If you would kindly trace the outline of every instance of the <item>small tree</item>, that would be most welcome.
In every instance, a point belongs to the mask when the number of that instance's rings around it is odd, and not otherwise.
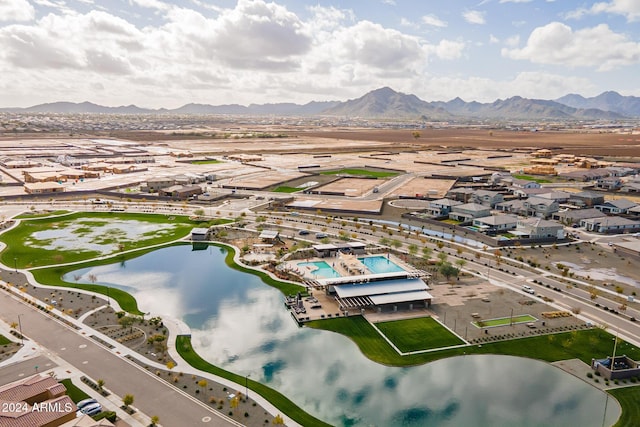
[[[125,395],[122,400],[123,403],[125,407],[128,407],[134,403],[134,396],[131,394],[125,394]]]
[[[284,425],[284,421],[283,417],[279,414],[275,416],[272,422],[272,424],[277,425]]]
[[[155,415],[150,418],[151,423],[151,427],[156,427],[159,422],[160,419],[159,418],[157,415]]]
[[[102,389],[105,383],[106,382],[102,379],[98,379],[97,382],[97,386],[98,384],[99,389]]]

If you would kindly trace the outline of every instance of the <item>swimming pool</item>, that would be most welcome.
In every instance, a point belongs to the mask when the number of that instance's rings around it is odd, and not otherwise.
[[[401,272],[405,271],[405,270],[384,256],[374,256],[372,257],[368,257],[358,258],[358,260],[364,264],[373,274],[386,273]]]
[[[307,262],[299,263],[298,266],[302,268],[307,273],[317,278],[337,278],[342,276],[335,270],[325,261],[318,261],[316,262]],[[307,267],[311,267],[310,271]]]

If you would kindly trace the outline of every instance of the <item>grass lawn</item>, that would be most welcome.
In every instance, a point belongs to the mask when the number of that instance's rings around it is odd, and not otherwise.
[[[52,212],[34,214],[30,213],[25,213],[15,216],[15,218],[20,219],[29,219],[47,217],[51,216],[55,216],[69,214],[70,212],[71,211],[63,210],[57,210],[55,211],[50,211]]]
[[[525,314],[527,315],[521,315],[510,317],[505,317],[493,319],[483,320],[472,322],[477,328],[488,327],[504,326],[512,324],[535,322],[537,319],[531,315]]]
[[[292,193],[297,192],[302,190],[302,188],[293,187],[285,186],[280,186],[271,191],[277,192],[288,193]]]
[[[431,317],[424,317],[422,318],[410,319],[376,323],[375,326],[402,352],[408,352],[420,350],[432,349],[459,345],[465,343]]]
[[[231,380],[238,384],[247,384],[249,389],[261,395],[285,414],[303,426],[328,426],[330,425],[310,415],[281,393],[261,383],[237,374],[227,371],[212,364],[201,358],[192,347],[190,337],[185,335],[181,335],[176,338],[176,348],[178,352],[192,367]]]
[[[187,236],[191,229],[199,224],[190,220],[184,216],[172,216],[170,220],[166,215],[113,212],[80,212],[60,217],[23,220],[19,226],[0,235],[0,240],[8,246],[0,255],[0,261],[5,265],[14,266],[14,261],[18,268],[29,268],[54,264],[77,262],[132,249],[136,249],[168,242]],[[74,227],[74,231],[64,238],[73,242],[73,238],[89,240],[91,244],[104,245],[105,253],[98,249],[80,249],[72,246],[67,249],[55,248],[51,246],[61,244],[59,238],[45,238],[34,240],[42,246],[34,245],[33,233],[44,233],[63,230],[68,227]],[[139,223],[148,224],[153,231],[142,232],[131,239],[127,239],[127,232],[118,228],[95,236],[90,235],[99,227],[109,224],[110,220],[131,221],[132,232],[138,232]],[[173,225],[173,229],[168,229],[161,224]]]
[[[336,175],[340,174],[344,175],[365,176],[375,178],[382,178],[393,177],[399,175],[399,172],[381,171],[375,171],[364,169],[354,169],[346,168],[338,170],[334,171],[324,171],[319,173],[326,175]]]
[[[640,402],[640,387],[636,386],[632,387],[627,387],[608,390],[608,393],[612,395],[620,404],[622,408],[622,414],[614,427],[632,427],[637,426],[640,419],[640,405],[637,403]]]
[[[9,339],[2,335],[0,335],[0,345],[7,345],[13,343]]]
[[[214,164],[223,163],[223,162],[218,160],[212,159],[209,159],[205,160],[196,160],[191,162],[191,164],[198,165]]]
[[[600,358],[612,353],[613,336],[600,328],[531,337],[478,345],[472,345],[459,348],[402,356],[397,353],[378,333],[365,319],[359,316],[354,317],[319,320],[306,323],[307,326],[340,333],[352,339],[358,346],[365,356],[374,361],[385,365],[396,366],[413,366],[448,357],[466,354],[494,354],[509,355],[532,358],[549,362],[577,358],[590,365],[592,357]],[[619,339],[618,344],[618,351],[636,360],[640,357],[640,349]]]
[[[548,179],[541,178],[537,178],[529,175],[511,175],[515,178],[529,181],[533,181],[541,184],[546,183],[551,183],[552,181]]]
[[[59,381],[61,383],[67,388],[66,394],[73,400],[74,404],[80,401],[92,397],[88,395],[83,391],[72,383],[71,379],[64,379]]]

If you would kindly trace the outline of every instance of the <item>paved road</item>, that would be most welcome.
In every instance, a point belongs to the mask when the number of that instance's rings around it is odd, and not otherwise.
[[[171,386],[161,381],[152,374],[107,350],[101,346],[25,304],[15,300],[3,291],[0,295],[0,318],[9,323],[15,322],[21,313],[22,330],[25,336],[35,341],[93,379],[104,379],[106,387],[118,395],[132,394],[135,398],[134,406],[149,416],[159,415],[162,425],[167,427],[198,426],[228,426],[235,425],[219,417],[215,412],[178,392]]]

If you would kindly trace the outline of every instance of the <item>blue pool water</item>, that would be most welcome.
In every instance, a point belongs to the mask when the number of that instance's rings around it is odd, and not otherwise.
[[[386,273],[401,272],[406,271],[399,266],[385,257],[383,256],[375,256],[371,257],[367,257],[359,258],[357,259],[362,262],[373,274]]]
[[[325,261],[319,261],[317,262],[309,262],[299,263],[298,266],[305,270],[308,265],[312,268],[311,273],[313,275],[317,278],[337,278],[342,276],[335,270]],[[317,266],[317,269],[313,268]]]

